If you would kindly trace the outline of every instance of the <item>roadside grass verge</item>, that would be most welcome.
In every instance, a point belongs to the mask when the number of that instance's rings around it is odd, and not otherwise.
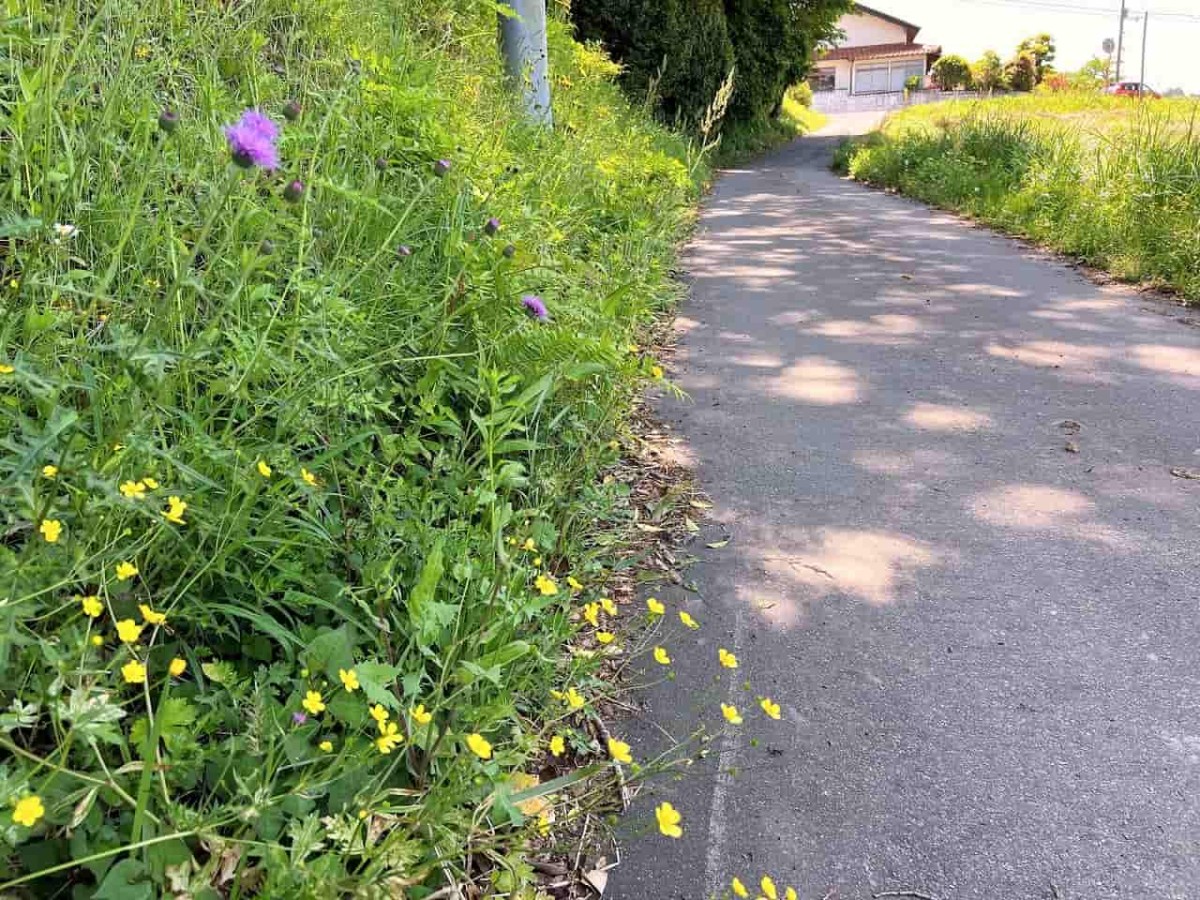
[[[744,123],[727,123],[722,130],[721,139],[714,156],[714,164],[718,166],[731,166],[787,145],[798,137],[821,128],[827,122],[827,117],[801,102],[793,90],[789,90],[784,97],[779,116],[774,118],[764,118]]]
[[[592,542],[597,522],[621,515],[622,484],[602,481],[634,395],[661,371],[635,341],[677,296],[670,269],[706,172],[694,149],[630,107],[611,82],[616,68],[555,23],[550,38],[558,128],[548,133],[522,125],[503,86],[492,6],[472,0],[249,0],[240,4],[106,0],[61,4],[36,1],[9,7],[0,30],[0,527],[0,894],[19,898],[420,897],[493,870],[521,890],[520,828],[546,826],[552,804],[529,806],[530,774],[560,740],[574,759],[608,759],[583,717],[608,691],[593,655],[565,653],[583,602],[602,598],[613,556]],[[263,112],[278,128],[279,171],[234,166],[223,130],[249,108]],[[523,297],[542,299],[549,319],[531,317]]]
[[[1175,291],[1190,301],[1200,301],[1200,135],[1196,101],[1135,102],[1127,99],[1085,95],[1036,95],[1025,97],[939,104],[907,110],[891,118],[880,132],[841,147],[835,166],[858,180],[890,188],[1032,240],[1107,271],[1123,281],[1143,282]]]

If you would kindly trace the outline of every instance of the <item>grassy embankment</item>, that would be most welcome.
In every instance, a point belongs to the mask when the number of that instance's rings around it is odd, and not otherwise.
[[[821,128],[827,122],[827,117],[812,108],[806,101],[812,98],[805,85],[788,90],[784,97],[778,117],[759,120],[750,123],[729,125],[724,128],[714,161],[718,166],[735,165],[738,161],[783,147],[798,137]]]
[[[472,0],[250,0],[242,3],[110,0],[66,3],[9,3],[0,30],[0,494],[0,894],[15,897],[420,897],[493,868],[515,890],[529,875],[510,836],[528,814],[549,828],[554,806],[532,796],[530,773],[557,760],[608,760],[583,717],[610,687],[595,676],[597,654],[567,654],[568,643],[596,648],[592,626],[580,637],[579,603],[603,594],[613,557],[588,541],[623,502],[621,483],[604,483],[631,399],[660,370],[634,342],[676,296],[669,268],[705,175],[693,149],[631,108],[612,83],[613,66],[556,24],[551,37],[558,128],[550,134],[522,126],[509,102],[495,45],[495,8]],[[234,166],[222,129],[251,107],[265,112],[280,130],[278,172]],[[523,296],[542,298],[550,320],[529,316]]]
[[[881,132],[843,147],[837,165],[856,179],[894,189],[1038,242],[1132,282],[1146,282],[1173,290],[1192,301],[1200,301],[1200,108],[1194,100],[1139,101],[1092,95],[1032,95],[973,102],[952,102],[911,108],[889,119]]]

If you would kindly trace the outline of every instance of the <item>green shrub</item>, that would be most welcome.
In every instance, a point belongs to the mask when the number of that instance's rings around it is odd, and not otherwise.
[[[0,177],[7,193],[0,221],[0,737],[0,890],[5,897],[419,897],[465,871],[466,856],[513,867],[501,835],[524,820],[509,789],[545,749],[551,726],[583,755],[596,749],[592,737],[553,710],[550,689],[577,684],[589,698],[602,690],[585,660],[562,653],[573,628],[568,572],[598,592],[607,570],[585,539],[621,499],[597,474],[615,458],[607,444],[651,362],[630,341],[672,299],[672,254],[698,190],[691,150],[629,107],[611,82],[611,62],[551,28],[558,131],[531,130],[515,117],[496,52],[494,11],[469,0],[248,0],[236,4],[117,0],[79,6],[33,0],[0,25]],[[253,106],[281,128],[279,173],[233,166],[222,127]],[[545,299],[549,323],[524,314],[525,294]]]
[[[970,65],[964,57],[952,53],[939,58],[934,64],[930,72],[933,83],[943,91],[951,91],[966,88],[971,84],[971,70]]]

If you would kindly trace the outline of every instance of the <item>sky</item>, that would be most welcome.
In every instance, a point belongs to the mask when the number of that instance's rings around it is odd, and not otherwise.
[[[1077,69],[1092,56],[1103,55],[1102,44],[1106,37],[1117,38],[1120,0],[866,0],[866,5],[923,27],[915,40],[942,45],[944,53],[957,53],[975,61],[986,49],[994,49],[1006,60],[1023,37],[1047,31],[1055,37],[1058,50],[1055,66],[1062,70]],[[1123,78],[1138,81],[1141,65],[1142,11],[1150,9],[1145,81],[1159,92],[1176,86],[1200,95],[1200,0],[1126,0],[1130,18],[1126,20]]]

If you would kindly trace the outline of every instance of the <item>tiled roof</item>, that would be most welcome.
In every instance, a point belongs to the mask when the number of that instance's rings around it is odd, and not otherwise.
[[[881,44],[833,48],[818,57],[818,61],[843,60],[858,60],[887,57],[906,56],[924,56],[941,53],[941,47],[937,45],[929,45],[906,43]]]

